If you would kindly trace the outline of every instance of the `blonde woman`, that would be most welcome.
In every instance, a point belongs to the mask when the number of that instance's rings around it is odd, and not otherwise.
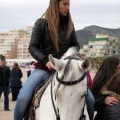
[[[69,8],[70,4],[70,0],[50,0],[49,5],[44,15],[35,22],[35,26],[34,26],[32,34],[31,39],[29,46],[29,51],[35,60],[37,61],[36,68],[29,77],[26,81],[26,82],[22,88],[18,97],[15,109],[14,116],[14,120],[22,120],[23,117],[24,119],[24,114],[29,106],[31,100],[35,90],[43,81],[44,77],[51,73],[52,67],[49,61],[48,56],[50,54],[52,54],[54,57],[59,59],[70,47],[75,46],[79,49],[79,44],[78,44],[75,32],[73,23],[71,17]]]

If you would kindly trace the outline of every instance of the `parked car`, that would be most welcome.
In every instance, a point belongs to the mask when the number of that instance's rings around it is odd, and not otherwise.
[[[19,64],[21,68],[22,67],[26,67],[26,62],[23,62]]]

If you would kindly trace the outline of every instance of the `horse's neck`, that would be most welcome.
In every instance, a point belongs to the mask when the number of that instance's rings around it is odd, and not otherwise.
[[[86,90],[87,79],[84,79],[83,81],[75,85],[71,86],[66,86],[62,84],[55,80],[55,82],[53,79],[52,83],[53,91],[52,89],[53,99],[54,100],[56,109],[58,108],[59,109],[60,119],[63,120],[79,120],[80,116],[81,116],[84,103],[83,95],[87,89]],[[51,84],[49,84],[46,90],[41,99],[40,107],[36,109],[36,120],[56,120],[55,111],[54,113],[53,105],[51,101],[51,93],[50,95],[51,89]],[[56,96],[56,101],[55,98],[55,94]]]
[[[82,114],[82,110],[81,110],[83,107],[84,103],[84,99],[82,99],[83,94],[87,91],[86,86],[87,88],[87,81],[85,78],[85,80],[75,85],[71,86],[66,86],[62,84],[58,83],[60,82],[55,81],[55,84],[53,94],[56,95],[56,103],[55,101],[56,106],[59,110],[60,115],[61,119],[62,120],[68,120],[66,119],[73,120],[77,120],[79,119],[81,114]],[[54,94],[55,93],[57,94]]]

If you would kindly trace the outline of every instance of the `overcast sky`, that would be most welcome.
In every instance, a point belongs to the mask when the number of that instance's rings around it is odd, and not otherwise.
[[[115,28],[120,28],[120,0],[70,0],[70,9],[75,28],[77,30],[83,29],[85,27],[92,25],[97,25],[103,27],[117,29]],[[49,2],[49,0],[0,0],[0,32],[4,31],[8,31],[14,29],[23,29],[27,27],[28,26],[33,26],[35,22],[46,10],[48,6]]]

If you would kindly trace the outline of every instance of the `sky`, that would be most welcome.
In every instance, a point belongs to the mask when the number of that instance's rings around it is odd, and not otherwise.
[[[87,26],[96,25],[102,27],[115,29],[120,28],[120,0],[70,0],[70,10],[72,18],[75,28],[75,30],[80,30]],[[13,29],[24,29],[28,26],[33,26],[36,20],[41,17],[41,16],[46,10],[49,4],[49,0],[0,0],[0,32],[6,32]]]

